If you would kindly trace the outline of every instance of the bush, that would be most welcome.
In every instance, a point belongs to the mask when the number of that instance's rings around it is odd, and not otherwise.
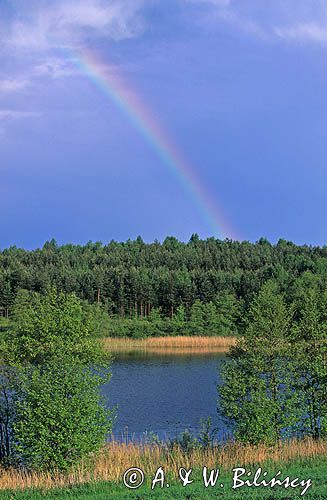
[[[22,291],[17,296],[13,313],[13,320],[10,329],[1,337],[1,354],[3,362],[8,368],[2,371],[0,384],[0,457],[3,465],[16,460],[22,465],[31,469],[65,471],[99,448],[111,428],[111,420],[112,412],[106,409],[100,395],[100,385],[109,379],[109,364],[99,340],[94,335],[93,318],[74,294],[66,295],[51,288],[45,296]]]
[[[20,382],[19,395],[16,406],[16,415],[14,425],[14,431],[15,439],[14,448],[16,455],[21,463],[29,468],[43,470],[67,470],[90,452],[97,450],[104,441],[107,434],[111,429],[111,412],[105,408],[104,404],[99,394],[100,385],[103,381],[103,377],[94,373],[90,368],[72,364],[70,359],[59,357],[37,367],[30,365],[20,370]]]

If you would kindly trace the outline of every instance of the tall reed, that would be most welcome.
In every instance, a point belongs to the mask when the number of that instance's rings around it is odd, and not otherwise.
[[[168,336],[166,337],[153,337],[140,339],[122,338],[114,338],[110,337],[103,339],[103,343],[104,347],[107,351],[128,349],[133,350],[168,349],[204,349],[216,350],[219,352],[227,352],[231,346],[235,345],[236,341],[236,337],[210,336]]]
[[[0,469],[0,490],[8,489],[13,490],[32,488],[48,489],[58,487],[80,484],[95,481],[109,481],[120,482],[125,471],[131,467],[140,467],[147,474],[152,475],[161,465],[167,473],[171,473],[177,478],[179,467],[191,468],[196,469],[205,466],[212,468],[220,467],[228,469],[236,466],[263,463],[269,461],[281,463],[296,459],[317,458],[327,455],[327,440],[318,441],[308,438],[303,440],[293,440],[281,443],[271,447],[263,445],[254,446],[231,442],[221,446],[205,448],[195,448],[187,452],[178,446],[169,449],[160,445],[110,442],[94,457],[92,466],[82,463],[75,471],[68,474],[31,473],[15,469]]]

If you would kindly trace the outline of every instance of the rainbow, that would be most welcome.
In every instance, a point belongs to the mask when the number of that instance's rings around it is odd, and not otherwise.
[[[70,59],[83,75],[89,78],[98,89],[126,115],[128,119],[135,127],[169,170],[188,194],[210,230],[215,237],[225,237],[236,239],[234,232],[226,220],[221,209],[200,180],[196,175],[194,170],[176,147],[172,139],[167,136],[140,98],[126,84],[118,74],[116,68],[111,72],[109,66],[92,53],[84,49],[80,52],[72,54]]]

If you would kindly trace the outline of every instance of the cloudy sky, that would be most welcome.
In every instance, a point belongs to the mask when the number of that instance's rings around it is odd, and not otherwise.
[[[283,238],[299,243],[326,244],[327,152],[327,4],[325,0],[126,0],[0,0],[0,248],[12,245],[34,248],[53,236],[59,243],[134,238],[140,234],[147,242],[170,234],[186,241],[194,231],[203,236],[230,237],[254,241],[264,236],[273,241]],[[133,97],[132,102],[107,83],[117,78]],[[83,61],[85,53],[97,66],[88,70]]]

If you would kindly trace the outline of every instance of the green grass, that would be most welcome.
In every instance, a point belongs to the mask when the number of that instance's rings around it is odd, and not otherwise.
[[[145,499],[149,498],[170,499],[199,499],[218,498],[229,500],[281,500],[298,499],[327,500],[327,457],[324,458],[292,462],[280,465],[274,463],[266,464],[261,468],[268,471],[268,476],[272,477],[278,470],[282,470],[282,478],[288,475],[293,479],[297,477],[306,480],[311,478],[313,485],[302,497],[300,494],[303,488],[299,487],[293,490],[280,487],[268,488],[243,487],[236,490],[231,489],[231,472],[222,472],[216,486],[205,488],[202,481],[201,470],[193,471],[194,484],[184,487],[175,479],[171,477],[165,479],[171,486],[162,488],[157,485],[152,492],[149,481],[138,490],[129,490],[122,484],[105,482],[93,483],[72,487],[48,491],[26,490],[22,492],[12,491],[0,492],[0,498],[5,500],[24,499],[39,499],[43,498],[52,499],[104,500],[111,499]],[[224,488],[220,488],[220,483],[224,483]],[[252,471],[256,470],[257,466],[253,466]],[[247,467],[247,471],[252,468]]]

